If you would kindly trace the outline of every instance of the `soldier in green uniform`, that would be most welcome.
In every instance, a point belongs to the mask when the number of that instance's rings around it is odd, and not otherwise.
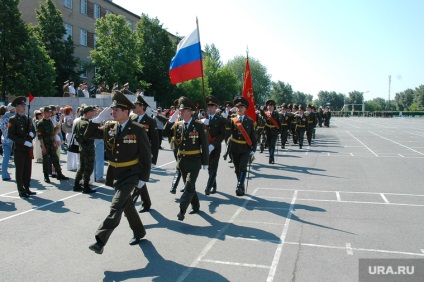
[[[53,124],[51,120],[51,107],[45,106],[43,113],[43,119],[38,123],[37,130],[37,135],[41,145],[43,158],[43,168],[44,180],[46,183],[50,183],[49,174],[49,158],[53,165],[57,174],[57,180],[68,180],[69,178],[63,175],[59,162],[58,156],[56,152],[55,143],[55,137],[54,128]]]
[[[298,107],[295,103],[295,105],[289,105],[289,110],[290,124],[289,131],[291,132],[293,144],[297,144],[298,142],[298,136],[296,130],[296,121],[295,117],[297,113],[298,109]]]
[[[288,137],[288,134],[290,126],[291,121],[290,116],[287,110],[289,109],[285,103],[282,106],[282,112],[280,116],[281,122],[281,148],[284,149],[285,149],[285,145],[287,141]]]
[[[217,113],[219,102],[217,98],[213,96],[206,96],[207,112],[207,118],[203,121],[207,131],[207,135],[209,144],[209,159],[208,172],[209,176],[206,187],[205,192],[206,195],[212,194],[216,193],[217,187],[216,179],[219,162],[221,151],[221,144],[225,137],[225,131],[226,120],[221,115]]]
[[[307,136],[308,145],[311,145],[313,134],[315,129],[316,121],[317,118],[315,113],[312,110],[313,105],[309,104],[307,106],[307,115],[308,125],[306,134]]]
[[[103,253],[103,249],[113,231],[119,224],[123,213],[124,213],[133,232],[133,237],[130,241],[129,245],[136,245],[145,236],[146,232],[132,200],[131,193],[135,187],[141,188],[149,180],[151,165],[151,158],[150,143],[143,125],[133,121],[129,118],[130,110],[134,108],[134,104],[130,101],[120,92],[116,91],[112,98],[113,102],[111,106],[104,109],[97,117],[90,121],[85,134],[86,138],[104,139],[106,152],[109,162],[106,178],[106,185],[113,187],[116,190],[112,200],[109,214],[99,227],[95,235],[96,243],[89,246],[89,249],[99,254]],[[112,113],[113,121],[108,121],[103,127],[99,127],[101,122],[110,118],[110,113]]]
[[[224,155],[224,159],[225,161],[228,155],[230,158],[230,163],[232,162],[231,149],[231,140],[229,139],[231,136],[231,119],[235,113],[231,110],[234,106],[233,102],[231,101],[226,101],[225,104],[225,110],[222,114],[222,116],[226,119],[225,134],[226,151]]]
[[[249,102],[243,97],[238,96],[234,100],[237,115],[231,119],[231,139],[232,145],[231,152],[237,178],[236,196],[243,196],[245,193],[245,188],[244,184],[247,174],[247,166],[249,161],[253,160],[256,149],[257,143],[253,120],[244,113],[249,106]]]
[[[262,111],[262,115],[266,122],[265,127],[267,142],[269,153],[269,164],[274,164],[274,160],[275,148],[278,137],[280,133],[280,126],[281,128],[279,114],[276,110],[276,102],[273,100],[267,100],[266,103],[267,111]]]
[[[299,108],[299,113],[295,115],[296,128],[296,132],[298,136],[299,146],[300,149],[302,149],[304,136],[305,132],[308,128],[308,122],[307,117],[304,112],[304,109],[302,105],[300,105]]]
[[[176,127],[174,127],[174,129],[172,133],[164,131],[164,135],[168,137],[168,139],[170,146],[173,151],[174,157],[177,162],[178,146],[175,145]],[[179,182],[181,178],[181,172],[178,167],[178,165],[177,165],[175,174],[174,175],[171,186],[170,193],[175,194],[176,194],[176,190],[178,186]],[[173,104],[175,108],[177,108],[174,113],[169,119],[173,121],[171,122],[175,122],[179,117],[178,103],[178,99],[176,99]],[[184,188],[182,191],[183,192]]]
[[[85,137],[85,132],[88,126],[90,118],[91,120],[95,114],[95,108],[91,106],[83,107],[83,116],[77,124],[74,129],[75,137],[79,144],[80,156],[80,167],[76,174],[74,186],[72,191],[83,191],[83,193],[93,193],[97,191],[91,189],[89,185],[90,177],[93,172],[94,168],[95,156],[95,149],[94,140],[89,138]],[[83,179],[84,183],[83,187],[80,186],[81,179]]]
[[[169,119],[165,126],[165,135],[170,136],[172,135],[174,139],[174,145],[178,148],[177,159],[177,167],[181,172],[183,180],[185,184],[184,191],[180,199],[180,211],[177,216],[180,221],[184,220],[186,211],[191,202],[192,210],[188,213],[193,214],[198,212],[200,208],[199,199],[195,190],[195,184],[201,167],[207,171],[209,162],[209,146],[205,128],[202,122],[193,118],[193,111],[197,111],[195,106],[187,97],[180,97],[178,101],[179,114],[182,120],[175,123],[175,119]]]
[[[14,151],[15,173],[17,188],[20,197],[28,197],[37,193],[30,191],[30,184],[32,167],[33,151],[32,153],[33,147],[32,140],[35,136],[34,128],[28,116],[25,115],[26,105],[26,98],[22,96],[17,98],[10,104],[16,108],[16,114],[9,119],[8,126],[8,138],[14,142]]]
[[[133,121],[142,124],[146,132],[151,146],[152,160],[152,164],[156,166],[159,150],[159,137],[157,128],[157,124],[155,120],[146,114],[146,108],[149,107],[148,103],[144,100],[142,96],[138,95],[134,103],[135,107],[133,112],[136,116],[133,117]],[[140,196],[142,203],[142,208],[138,211],[141,213],[145,212],[149,210],[151,206],[151,202],[149,194],[147,188],[146,183],[140,190]]]

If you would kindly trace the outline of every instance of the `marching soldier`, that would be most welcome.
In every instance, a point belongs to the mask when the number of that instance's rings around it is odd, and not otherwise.
[[[174,127],[173,132],[169,134],[169,132],[165,131],[164,130],[164,135],[168,137],[168,139],[170,146],[173,151],[174,157],[177,162],[178,147],[180,143],[179,140],[175,140],[176,132],[176,127]],[[181,178],[181,172],[177,165],[175,174],[174,175],[171,186],[170,193],[175,194],[176,194],[176,190],[178,186],[179,182]],[[177,108],[173,114],[170,118],[174,123],[179,117],[178,103],[178,99],[177,98],[174,102],[174,107]],[[182,189],[182,193],[183,191],[185,189]]]
[[[255,106],[256,110],[256,131],[257,141],[260,145],[260,153],[263,153],[265,146],[266,139],[264,134],[264,130],[266,122],[264,118],[261,113],[261,110],[258,104]]]
[[[225,128],[226,120],[222,116],[217,113],[217,110],[219,102],[217,98],[213,96],[206,97],[207,109],[208,114],[204,122],[206,128],[209,145],[209,163],[208,170],[209,176],[206,187],[205,192],[206,195],[212,194],[216,193],[217,188],[216,179],[219,162],[221,151],[221,144],[225,137]]]
[[[70,97],[69,81],[70,80],[68,80],[64,82],[63,89],[63,97]]]
[[[281,118],[281,148],[284,149],[285,149],[285,145],[287,141],[291,120],[289,113],[288,114],[288,109],[285,103],[282,106],[282,112],[280,116]]]
[[[138,117],[133,118],[133,121],[142,124],[146,132],[151,146],[152,160],[152,164],[156,166],[159,150],[159,138],[156,121],[151,117],[146,114],[146,108],[149,107],[148,103],[143,99],[141,95],[138,95],[134,103],[135,107],[133,111]],[[147,188],[146,184],[141,187],[140,192],[140,196],[142,203],[142,207],[139,211],[140,213],[147,212],[151,206],[151,202],[149,194]]]
[[[115,193],[113,197],[109,214],[99,227],[95,235],[96,243],[89,246],[89,249],[102,255],[104,247],[113,231],[119,224],[123,213],[124,213],[133,232],[133,237],[130,241],[129,245],[136,245],[147,234],[131,198],[131,193],[135,187],[141,188],[149,180],[151,165],[151,158],[150,143],[144,128],[141,124],[133,121],[129,118],[130,110],[134,108],[134,104],[127,99],[122,93],[116,91],[112,98],[113,102],[111,107],[106,108],[95,118],[90,122],[85,133],[86,138],[104,139],[106,152],[109,160],[109,165],[106,178],[106,185],[113,187],[115,189]],[[101,122],[109,119],[111,111],[113,117],[113,121],[107,121],[104,127],[99,127]]]
[[[302,149],[304,136],[305,132],[308,128],[308,122],[307,117],[304,113],[304,109],[302,105],[300,105],[299,108],[299,113],[295,115],[296,128],[296,132],[298,137],[299,144],[299,148]]]
[[[298,107],[295,103],[295,105],[289,105],[289,109],[290,125],[289,130],[292,136],[292,140],[294,144],[297,144],[298,142],[298,138],[296,130],[296,121],[295,117],[297,113],[298,109]]]
[[[280,133],[280,122],[279,113],[275,109],[276,102],[273,100],[267,100],[266,103],[267,111],[262,112],[262,116],[263,116],[266,122],[265,126],[265,130],[267,139],[267,143],[269,152],[269,164],[274,164],[274,158],[275,148],[278,137]]]
[[[309,104],[307,106],[307,118],[308,122],[307,133],[306,131],[307,137],[308,145],[311,145],[312,138],[314,133],[316,122],[316,115],[312,110],[313,105]]]
[[[253,160],[256,149],[257,143],[253,120],[244,113],[249,106],[249,102],[243,97],[238,96],[234,100],[237,115],[231,119],[231,139],[232,145],[231,152],[237,178],[236,196],[243,196],[245,193],[245,188],[244,184],[247,174],[247,166],[249,161]]]
[[[230,155],[230,159],[229,163],[232,163],[231,148],[231,139],[229,139],[231,135],[231,119],[235,113],[231,110],[234,106],[233,102],[231,101],[226,101],[225,104],[225,110],[222,114],[222,116],[226,119],[225,134],[226,151],[223,157],[225,161],[228,155],[229,157]]]
[[[83,116],[80,120],[76,125],[74,130],[75,132],[75,139],[79,142],[80,158],[80,166],[76,174],[74,184],[73,191],[83,191],[83,193],[95,193],[96,191],[90,188],[89,184],[91,175],[94,169],[95,155],[95,149],[94,140],[86,137],[84,135],[89,123],[89,120],[92,119],[95,114],[95,108],[91,106],[83,107]],[[83,179],[84,183],[82,188],[80,185],[80,181]]]
[[[51,120],[51,116],[52,112],[51,107],[45,106],[43,113],[43,119],[39,121],[37,128],[37,135],[41,145],[43,158],[43,168],[44,180],[46,183],[50,183],[49,174],[49,157],[54,167],[57,174],[57,180],[68,180],[69,178],[63,175],[59,162],[58,156],[56,152],[55,143],[55,135],[54,128],[53,124]]]
[[[30,195],[34,195],[37,193],[30,191],[30,185],[33,155],[32,140],[35,136],[33,125],[28,116],[25,115],[26,105],[26,97],[21,96],[16,98],[11,104],[12,106],[16,108],[16,114],[9,119],[8,126],[8,138],[14,142],[14,160],[16,168],[15,169],[15,175],[18,192],[20,197],[28,198]]]
[[[191,202],[192,209],[188,214],[193,214],[198,212],[200,208],[199,199],[195,190],[195,185],[201,166],[204,170],[208,170],[209,156],[209,146],[205,128],[202,122],[194,119],[193,112],[197,110],[195,106],[187,97],[180,97],[178,101],[179,114],[182,120],[177,122],[175,117],[169,119],[165,126],[165,135],[174,137],[174,145],[178,148],[177,159],[177,167],[181,172],[185,184],[184,191],[180,200],[180,211],[177,216],[178,220],[184,221],[186,211]]]

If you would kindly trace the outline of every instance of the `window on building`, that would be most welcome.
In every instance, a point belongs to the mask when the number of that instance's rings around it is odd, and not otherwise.
[[[99,19],[101,16],[101,9],[100,5],[96,4],[94,4],[94,17],[95,19]]]
[[[64,6],[67,8],[72,9],[72,0],[63,0],[64,2]]]
[[[83,29],[81,29],[80,32],[80,45],[85,46],[87,46],[87,31]]]
[[[111,14],[111,11],[110,10],[106,10],[106,15]]]
[[[63,39],[66,40],[68,40],[69,36],[72,40],[72,35],[73,29],[72,25],[66,24],[65,22],[64,26],[66,31],[66,34],[65,34]]]
[[[81,13],[85,15],[87,15],[87,9],[88,11],[87,6],[87,0],[81,0]]]
[[[132,31],[133,27],[133,22],[131,20],[127,19],[127,22],[131,29]]]

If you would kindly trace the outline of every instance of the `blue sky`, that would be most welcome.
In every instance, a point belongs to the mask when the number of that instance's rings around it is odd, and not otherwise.
[[[366,101],[378,97],[388,99],[389,91],[389,75],[391,75],[391,99],[398,92],[424,84],[424,0],[418,0],[284,0],[224,0],[206,1],[184,0],[177,1],[143,0],[114,0],[116,4],[120,5],[138,15],[144,13],[153,18],[157,17],[169,32],[183,36],[188,35],[196,26],[195,20],[197,15],[199,21],[200,37],[202,46],[213,44],[217,47],[224,63],[239,55],[245,55],[248,46],[250,56],[260,61],[267,69],[272,81],[281,81],[291,84],[294,91],[300,91],[316,96],[320,90],[334,91],[348,95],[351,90],[363,91]]]

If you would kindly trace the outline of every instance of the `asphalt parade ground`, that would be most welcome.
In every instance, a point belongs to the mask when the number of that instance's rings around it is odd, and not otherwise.
[[[41,164],[34,162],[31,186],[38,194],[28,199],[19,198],[14,180],[14,165],[12,159],[10,166],[12,181],[0,181],[0,281],[269,281],[358,281],[358,264],[360,258],[389,258],[424,259],[424,118],[331,118],[331,128],[318,128],[312,146],[306,146],[301,150],[290,142],[283,151],[279,145],[275,165],[268,164],[268,154],[256,152],[256,159],[250,169],[247,195],[240,197],[235,196],[236,180],[233,165],[221,158],[217,181],[218,193],[208,196],[204,195],[208,171],[201,171],[196,186],[200,198],[201,212],[193,215],[187,214],[183,222],[177,221],[179,191],[183,186],[182,180],[175,195],[168,193],[176,165],[167,141],[161,145],[166,148],[160,151],[157,166],[153,168],[148,186],[153,208],[147,213],[140,214],[147,231],[146,237],[136,246],[128,245],[133,233],[124,217],[112,235],[101,256],[87,249],[94,241],[94,234],[101,221],[108,215],[113,189],[95,182],[97,193],[88,195],[72,191],[74,172],[63,171],[71,179],[67,181],[52,179],[50,184],[44,183]],[[62,154],[62,167],[66,168],[66,156]]]

